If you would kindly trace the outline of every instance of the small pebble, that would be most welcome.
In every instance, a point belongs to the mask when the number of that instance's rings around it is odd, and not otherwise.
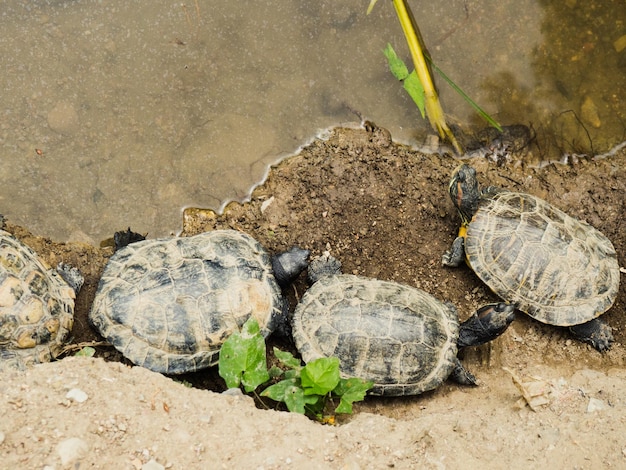
[[[260,207],[261,213],[264,213],[267,208],[274,202],[274,196],[271,197],[263,202]]]
[[[79,438],[69,438],[59,443],[56,448],[57,453],[59,456],[64,467],[68,466],[86,457],[89,450],[89,446],[86,441]]]
[[[625,49],[626,49],[626,35],[623,35],[616,40],[615,40],[613,44],[615,49],[618,53]]]
[[[78,114],[75,108],[71,103],[60,101],[55,106],[47,115],[47,119],[49,127],[56,132],[61,134],[68,135],[74,134],[78,131],[80,126]]]
[[[607,408],[607,406],[604,401],[591,397],[589,400],[587,408],[587,412],[589,413],[597,411],[601,411]]]
[[[153,459],[148,462],[147,463],[142,465],[141,470],[165,470],[165,467]]]
[[[66,395],[66,398],[74,401],[78,403],[82,403],[86,401],[88,399],[88,395],[83,391],[79,389],[75,388],[69,390]]]

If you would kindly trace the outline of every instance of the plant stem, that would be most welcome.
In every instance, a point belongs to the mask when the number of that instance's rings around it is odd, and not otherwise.
[[[441,138],[447,137],[458,154],[462,154],[464,152],[445,121],[445,116],[442,108],[427,64],[423,52],[423,48],[418,37],[418,28],[415,22],[408,6],[405,0],[393,0],[393,4],[405,35],[412,57],[417,75],[423,86],[425,99],[426,113],[433,129],[437,131]]]

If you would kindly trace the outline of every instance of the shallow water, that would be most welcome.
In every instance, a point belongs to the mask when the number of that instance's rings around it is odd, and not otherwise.
[[[179,231],[182,206],[221,208],[228,199],[245,199],[253,185],[263,180],[269,166],[295,151],[331,125],[360,123],[359,115],[389,129],[396,140],[417,144],[423,141],[429,128],[388,70],[381,51],[389,41],[403,58],[408,59],[402,34],[390,2],[380,1],[370,16],[364,15],[368,1],[306,2],[281,0],[264,2],[193,1],[51,1],[0,1],[2,105],[0,109],[0,212],[37,233],[57,239],[78,239],[94,243],[128,226],[155,237]],[[624,140],[626,50],[620,49],[625,37],[626,11],[622,1],[451,1],[444,4],[422,1],[410,2],[436,64],[502,124],[531,123],[541,144],[535,158],[554,159],[565,153],[602,153]],[[459,123],[482,126],[469,106],[439,79],[444,110]]]

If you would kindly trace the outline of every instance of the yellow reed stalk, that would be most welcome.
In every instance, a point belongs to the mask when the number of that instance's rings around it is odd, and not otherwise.
[[[419,38],[419,31],[415,23],[412,18],[412,14],[405,0],[393,0],[393,4],[405,35],[417,75],[424,89],[424,93],[426,113],[432,128],[438,132],[441,138],[447,137],[455,149],[460,155],[463,151],[446,122],[444,113],[427,64],[423,51],[424,48]],[[372,1],[371,7],[376,2]]]

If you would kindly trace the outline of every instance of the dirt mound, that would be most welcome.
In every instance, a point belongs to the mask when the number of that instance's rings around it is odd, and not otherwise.
[[[370,398],[355,407],[355,415],[341,420],[339,427],[322,426],[301,416],[255,408],[250,398],[216,394],[225,388],[214,370],[183,377],[198,388],[191,388],[143,369],[128,367],[111,347],[98,346],[99,359],[69,358],[24,372],[5,372],[0,383],[0,446],[0,468],[68,468],[77,464],[98,468],[204,468],[211,466],[254,468],[494,468],[561,467],[588,468],[626,465],[626,418],[625,381],[625,288],[623,282],[616,303],[605,316],[617,340],[609,354],[602,354],[570,338],[566,331],[535,322],[523,315],[494,343],[467,351],[462,361],[481,381],[479,388],[464,388],[450,383],[422,396],[397,399]],[[186,210],[183,222],[183,236],[223,227],[247,231],[272,252],[297,244],[318,254],[327,249],[343,262],[343,271],[413,285],[456,304],[463,319],[479,306],[496,299],[468,268],[448,269],[441,267],[441,256],[457,234],[458,216],[446,192],[450,174],[459,162],[451,157],[428,155],[392,143],[385,129],[335,130],[328,141],[317,141],[273,169],[266,183],[255,190],[251,203],[229,205],[223,215],[201,210]],[[601,160],[583,159],[570,166],[552,165],[533,169],[520,160],[502,168],[484,160],[472,160],[481,182],[538,195],[575,217],[588,221],[613,241],[622,267],[625,253],[626,152]],[[57,244],[9,224],[7,228],[53,265],[62,260],[80,268],[87,280],[78,300],[73,342],[101,341],[86,320],[102,269],[112,250],[75,243]],[[301,279],[289,293],[293,305],[307,287]],[[518,401],[524,392],[534,408]],[[513,383],[511,373],[524,385],[519,388]]]

